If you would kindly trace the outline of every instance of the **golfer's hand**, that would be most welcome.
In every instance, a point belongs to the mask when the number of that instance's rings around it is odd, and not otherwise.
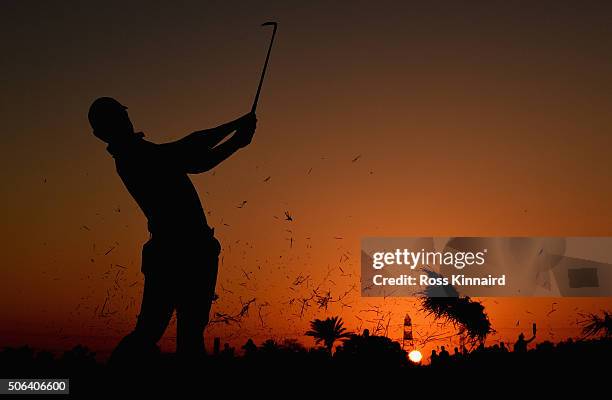
[[[238,127],[236,133],[237,139],[240,147],[245,147],[250,144],[254,135],[256,128],[257,119],[255,113],[250,113],[240,118]]]

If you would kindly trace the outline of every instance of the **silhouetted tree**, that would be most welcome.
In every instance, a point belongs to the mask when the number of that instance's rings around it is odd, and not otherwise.
[[[336,341],[346,339],[351,335],[343,326],[343,322],[341,318],[337,316],[333,317],[329,317],[324,320],[316,319],[311,322],[311,329],[304,334],[315,338],[315,343],[318,344],[323,342],[330,355],[332,352],[333,346]]]
[[[461,297],[452,285],[447,285],[443,286],[431,286],[426,289],[424,295],[420,298],[421,302],[422,310],[428,313],[428,315],[433,315],[435,319],[441,319],[454,325],[459,328],[461,334],[465,334],[472,344],[483,343],[488,335],[494,331],[487,315],[484,311],[484,307],[479,301],[474,301],[467,296]],[[426,273],[431,277],[441,277],[441,275],[433,271],[427,270]]]
[[[461,333],[466,335],[469,341],[475,344],[478,342],[483,342],[490,333],[494,332],[491,326],[490,320],[484,310],[484,306],[479,302],[471,300],[468,296],[455,298],[453,297],[446,298],[434,297],[421,297],[422,310],[426,311],[436,319],[441,319],[447,322],[451,322],[454,326],[458,326]]]
[[[288,338],[288,339],[283,340],[281,347],[284,351],[292,353],[306,353],[307,351],[305,347],[296,339],[292,338]]]
[[[260,350],[266,353],[273,353],[278,352],[280,347],[279,346],[277,342],[273,339],[268,339],[261,345]]]
[[[582,325],[582,332],[585,337],[588,337],[601,335],[606,338],[612,338],[612,313],[608,311],[603,311],[603,315],[599,316],[598,314],[592,313],[587,315],[585,320],[579,322],[580,325]]]
[[[343,342],[343,344],[337,348],[334,359],[340,362],[343,366],[351,368],[354,367],[361,368],[365,366],[370,367],[375,365],[379,368],[396,368],[408,365],[406,352],[402,349],[400,343],[385,336],[351,334],[349,338]]]

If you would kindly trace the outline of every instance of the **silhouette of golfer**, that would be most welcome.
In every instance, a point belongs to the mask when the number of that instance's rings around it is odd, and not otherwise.
[[[108,144],[107,150],[114,157],[117,171],[125,186],[147,218],[150,240],[144,244],[142,254],[142,269],[145,279],[142,303],[135,329],[121,340],[111,356],[110,363],[117,364],[132,361],[142,361],[157,351],[157,343],[162,336],[175,309],[177,314],[177,355],[192,359],[204,353],[203,332],[209,320],[209,314],[214,295],[221,247],[207,223],[199,197],[188,175],[208,171],[251,142],[256,128],[256,115],[251,113],[219,127],[195,132],[175,142],[156,144],[143,139],[144,134],[135,132],[125,107],[113,98],[103,97],[94,101],[89,110],[88,118],[95,136]]]

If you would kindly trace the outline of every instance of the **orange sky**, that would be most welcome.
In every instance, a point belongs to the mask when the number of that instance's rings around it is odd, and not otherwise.
[[[286,3],[196,2],[162,6],[118,2],[97,10],[77,2],[55,6],[4,2],[0,13],[3,89],[1,112],[4,129],[0,170],[3,226],[0,235],[3,257],[0,344],[26,343],[59,349],[82,341],[103,353],[134,325],[142,283],[139,267],[140,247],[147,237],[145,220],[115,174],[112,159],[90,132],[85,112],[97,96],[113,96],[128,106],[135,127],[156,142],[176,139],[192,131],[220,124],[249,110],[270,34],[257,25],[272,18],[281,22],[260,104],[258,130],[253,144],[210,173],[192,177],[225,250],[217,289],[220,299],[212,311],[236,314],[245,300],[257,299],[240,325],[214,325],[209,332],[237,344],[252,335],[258,341],[271,337],[302,337],[310,318],[341,314],[349,329],[374,328],[373,307],[391,313],[391,336],[398,337],[404,312],[411,312],[421,333],[435,329],[410,299],[361,299],[355,290],[325,311],[314,304],[300,317],[299,301],[318,285],[336,298],[359,284],[359,243],[362,236],[612,235],[612,160],[609,156],[612,96],[610,4],[566,5],[559,2],[485,2],[468,6],[451,1],[415,5],[408,2]],[[484,299],[497,334],[491,341],[516,337],[518,330],[536,320],[541,328],[541,339],[557,339],[576,334],[576,313],[611,308],[612,299],[499,299]],[[97,315],[108,293],[112,296],[105,318]],[[297,288],[293,283],[299,276],[311,278]],[[294,222],[282,221],[285,210],[294,215]]]

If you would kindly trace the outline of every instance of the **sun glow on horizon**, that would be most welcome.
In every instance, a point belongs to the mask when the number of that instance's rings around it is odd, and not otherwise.
[[[422,358],[422,355],[420,351],[416,350],[412,350],[409,354],[408,356],[411,362],[412,361],[413,363],[417,363],[421,362]]]

